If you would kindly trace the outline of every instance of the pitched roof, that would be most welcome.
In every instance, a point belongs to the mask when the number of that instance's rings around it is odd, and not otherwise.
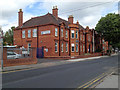
[[[58,17],[58,19],[57,19],[52,15],[54,14],[47,13],[47,14],[42,16],[36,17],[30,19],[24,23],[23,24],[21,27],[16,27],[19,28],[25,28],[35,26],[49,24],[53,24],[58,25],[62,22],[66,23],[65,24],[66,29],[70,23],[70,22],[67,21],[63,19]],[[82,28],[83,30],[83,28],[79,23],[79,28]]]

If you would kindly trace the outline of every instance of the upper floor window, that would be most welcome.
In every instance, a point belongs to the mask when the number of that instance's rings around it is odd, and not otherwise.
[[[63,37],[63,29],[61,29],[61,37]]]
[[[22,38],[25,38],[25,31],[26,30],[22,31]]]
[[[71,46],[72,49],[72,52],[74,52],[74,44],[71,44],[72,48]]]
[[[88,37],[88,41],[92,40],[91,39],[90,34]]]
[[[78,31],[76,29],[76,38],[78,38]]]
[[[78,52],[78,44],[76,44],[76,52]]]
[[[71,30],[71,37],[74,38],[74,30]]]
[[[83,34],[83,41],[85,41],[85,36]]]
[[[61,52],[63,52],[63,42],[61,45]]]
[[[33,37],[37,37],[37,29],[33,29]]]
[[[31,36],[31,30],[28,30],[28,38],[32,37]]]
[[[82,35],[80,35],[80,39],[82,42]]]
[[[55,28],[55,36],[58,36],[58,30],[59,29]]]
[[[58,44],[59,43],[55,42],[55,52],[59,51],[58,50]]]
[[[66,38],[68,38],[68,31],[66,29]]]
[[[66,52],[68,52],[68,43],[66,43]]]

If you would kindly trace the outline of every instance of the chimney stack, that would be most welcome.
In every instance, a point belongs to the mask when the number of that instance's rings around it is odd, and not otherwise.
[[[22,9],[19,9],[18,16],[18,25],[20,28],[23,24],[23,14]]]
[[[70,15],[68,18],[68,22],[71,22],[69,23],[73,24],[73,17],[74,19],[73,15]]]
[[[78,26],[79,24],[78,19],[76,23]]]
[[[52,13],[56,18],[57,20],[58,18],[58,10],[57,6],[53,6]]]

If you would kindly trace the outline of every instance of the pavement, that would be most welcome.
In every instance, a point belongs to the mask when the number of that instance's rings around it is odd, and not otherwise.
[[[118,90],[119,89],[120,90],[119,84],[120,76],[120,72],[118,72],[118,68],[117,70],[113,71],[113,73],[104,78],[101,82],[102,83],[100,83],[96,86],[94,87],[97,88],[105,88],[103,89],[108,88],[112,88]],[[120,71],[120,68],[119,69]]]
[[[120,62],[120,52],[118,55],[118,67],[109,75],[99,82],[95,87],[96,88],[103,88],[104,89],[109,88],[107,89],[111,88],[112,90],[112,88],[116,90],[120,90],[120,84],[119,86],[120,76],[120,66],[119,68]]]
[[[15,71],[18,70],[16,71],[28,70],[32,68],[32,69],[43,68],[53,66],[59,65],[72,63],[75,62],[83,61],[88,60],[92,60],[101,58],[110,57],[108,56],[99,56],[95,57],[83,58],[75,59],[63,60],[59,60],[45,59],[38,59],[38,63],[37,64],[25,65],[16,66],[4,67],[1,72],[1,69],[0,72],[7,73],[7,71],[12,72],[14,72],[15,69]],[[110,56],[114,56],[118,54],[113,54]]]

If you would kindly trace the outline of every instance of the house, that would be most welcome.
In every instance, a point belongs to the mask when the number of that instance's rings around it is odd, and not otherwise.
[[[92,29],[89,29],[88,25],[86,28],[85,28],[79,24],[79,22],[74,23],[74,18],[71,14],[68,18],[68,20],[65,20],[59,17],[58,14],[58,10],[57,6],[54,6],[52,10],[52,15],[51,13],[47,13],[47,14],[42,16],[34,17],[23,23],[23,12],[21,8],[19,12],[18,13],[18,23],[19,23],[17,28],[15,28],[14,33],[14,45],[16,45],[20,47],[23,46],[26,48],[34,47],[39,49],[37,50],[38,56],[40,53],[38,52],[41,52],[43,57],[55,57],[62,56],[60,57],[73,56],[77,56],[81,55],[85,53],[94,53],[95,46],[94,41],[94,32],[96,32]]]

